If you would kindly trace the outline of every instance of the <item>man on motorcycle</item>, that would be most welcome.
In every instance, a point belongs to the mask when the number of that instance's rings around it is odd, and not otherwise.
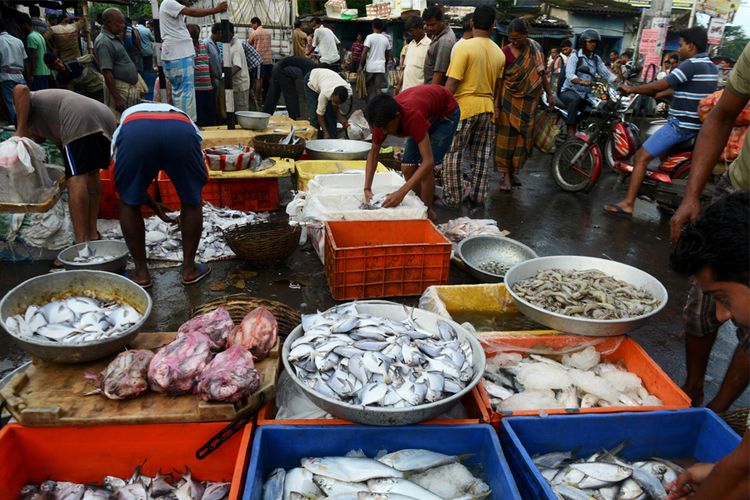
[[[700,101],[715,91],[718,83],[718,71],[706,53],[707,41],[707,31],[697,26],[681,31],[679,55],[683,62],[672,72],[666,78],[635,87],[625,84],[618,89],[625,94],[640,94],[653,95],[673,88],[673,96],[667,123],[646,141],[635,155],[633,169],[625,199],[615,204],[608,204],[603,207],[605,211],[612,214],[630,217],[640,188],[645,178],[649,162],[654,158],[662,156],[679,144],[693,139],[698,133],[701,127],[698,109]]]
[[[607,69],[602,59],[595,52],[601,39],[599,33],[593,29],[587,29],[579,36],[583,47],[570,53],[565,69],[566,78],[561,90],[559,97],[567,108],[567,121],[568,135],[572,136],[575,132],[575,128],[577,121],[577,115],[587,96],[591,91],[591,87],[595,76],[611,81],[615,81],[617,77]]]

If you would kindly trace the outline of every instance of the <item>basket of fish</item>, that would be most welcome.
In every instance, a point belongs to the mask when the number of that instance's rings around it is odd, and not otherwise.
[[[291,378],[317,406],[339,418],[369,425],[407,425],[428,420],[446,412],[466,396],[479,381],[485,368],[485,354],[476,338],[455,322],[444,320],[436,314],[385,301],[360,301],[337,306],[323,313],[303,315],[301,324],[287,338],[282,351],[282,361]]]
[[[516,265],[505,274],[505,283],[508,291],[515,301],[519,310],[535,321],[562,332],[590,336],[605,336],[622,335],[644,324],[647,320],[661,311],[667,303],[668,295],[664,286],[650,274],[629,265],[605,259],[581,256],[549,256],[529,260]]]
[[[118,273],[124,271],[129,255],[129,251],[124,241],[106,240],[97,240],[74,245],[63,250],[58,254],[58,258],[67,270],[97,270]]]
[[[515,485],[495,431],[488,425],[438,426],[411,426],[387,429],[376,427],[346,426],[316,426],[304,427],[271,425],[258,429],[255,434],[243,499],[248,500],[291,498],[331,498],[372,500],[381,499],[412,499],[429,500],[467,498],[493,498],[512,499],[521,498]]]
[[[0,326],[29,354],[50,361],[76,363],[99,359],[122,349],[135,337],[151,312],[152,300],[148,293],[130,280],[119,275],[102,271],[83,270],[43,275],[25,281],[8,292],[0,301]]]
[[[465,239],[459,243],[457,253],[459,257],[467,266],[471,274],[481,281],[486,282],[501,282],[509,269],[519,263],[530,259],[537,258],[537,254],[532,249],[517,241],[506,237],[490,235],[477,235]]]
[[[226,422],[140,425],[113,425],[32,428],[10,423],[0,433],[0,499],[123,499],[134,500],[158,498],[233,500],[241,497],[244,474],[246,470],[252,431],[252,424],[233,436],[204,460],[195,458],[195,451],[224,427]]]
[[[492,415],[492,423],[497,424],[503,417],[551,414],[605,413],[690,408],[690,400],[638,343],[629,337],[585,337],[572,335],[520,336],[503,336],[494,335],[481,337],[487,360],[483,381],[477,387]]]
[[[501,442],[518,487],[524,498],[547,499],[588,499],[592,498],[621,499],[664,499],[667,494],[666,486],[685,468],[697,462],[716,462],[737,447],[741,439],[722,420],[709,410],[696,408],[678,411],[597,415],[533,417],[514,417],[503,420],[500,435]]]

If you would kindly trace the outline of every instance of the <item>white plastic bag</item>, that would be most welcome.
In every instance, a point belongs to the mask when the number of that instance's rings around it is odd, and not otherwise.
[[[39,203],[49,197],[54,183],[48,171],[49,166],[45,164],[46,152],[43,147],[29,139],[14,136],[0,144],[0,202],[11,203]]]
[[[372,140],[372,133],[369,124],[365,118],[362,110],[355,110],[348,120],[349,126],[347,133],[348,138],[352,140]]]

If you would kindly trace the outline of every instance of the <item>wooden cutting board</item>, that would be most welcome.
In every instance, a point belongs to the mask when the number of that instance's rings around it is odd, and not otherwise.
[[[97,387],[83,376],[87,372],[100,373],[115,356],[89,363],[77,364],[52,363],[35,358],[27,368],[13,376],[7,384],[0,389],[0,397],[6,401],[8,410],[22,425],[41,426],[128,424],[187,422],[230,421],[245,409],[274,398],[279,367],[279,349],[278,342],[267,358],[255,365],[260,375],[261,387],[246,402],[234,404],[205,402],[195,395],[169,396],[149,391],[132,400],[111,400],[100,394],[84,396]],[[136,349],[156,349],[171,342],[176,336],[175,332],[141,333],[129,347]]]

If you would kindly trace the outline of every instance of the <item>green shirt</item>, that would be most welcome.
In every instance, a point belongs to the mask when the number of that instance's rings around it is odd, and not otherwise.
[[[727,82],[727,88],[733,93],[746,98],[750,97],[750,43],[748,43],[738,60],[731,73]],[[739,191],[750,191],[750,133],[748,133],[745,138],[742,148],[738,157],[729,167],[729,175],[733,186]]]
[[[28,49],[36,51],[36,65],[33,69],[33,76],[47,76],[51,74],[50,70],[44,62],[44,56],[47,50],[46,43],[42,35],[36,31],[32,31],[28,34],[26,44]]]

